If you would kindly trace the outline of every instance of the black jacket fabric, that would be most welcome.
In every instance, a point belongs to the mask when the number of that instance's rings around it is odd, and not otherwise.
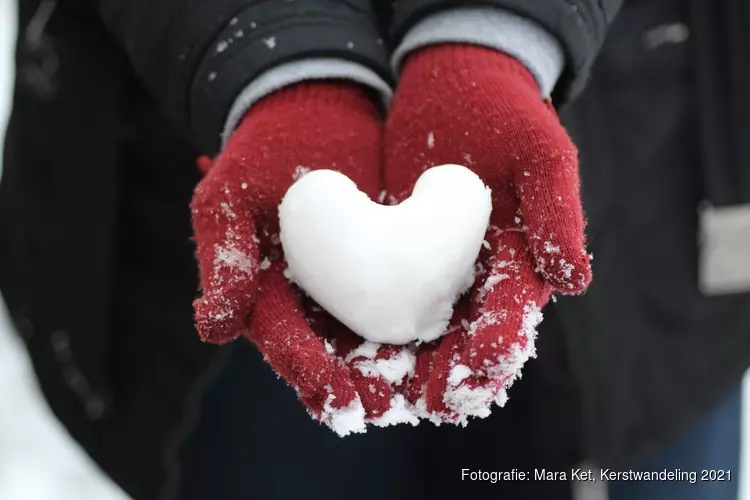
[[[236,0],[209,2],[166,0],[153,7],[149,3],[118,0],[90,0],[89,9],[77,7],[82,18],[93,24],[101,19],[114,41],[125,53],[137,74],[168,116],[204,153],[215,153],[219,144],[219,134],[231,102],[247,84],[264,71],[281,63],[308,57],[332,57],[346,59],[364,64],[388,81],[392,80],[389,68],[387,40],[389,45],[396,44],[412,25],[429,13],[452,7],[482,4],[511,10],[536,20],[562,41],[570,60],[569,69],[559,88],[566,97],[582,85],[605,35],[606,27],[622,1],[562,0],[495,0],[476,2],[462,2],[439,0],[407,0],[399,2],[372,2],[368,0],[296,0],[279,2]],[[272,47],[263,42],[272,39]]]
[[[495,6],[534,20],[561,41],[568,59],[565,70],[555,89],[553,99],[558,105],[562,105],[574,98],[582,89],[586,82],[595,59],[606,35],[607,29],[621,7],[623,0],[605,0],[601,1],[579,0],[554,1],[544,0],[485,0],[480,2],[468,2],[471,4]],[[397,40],[416,22],[424,16],[441,9],[465,6],[468,3],[461,0],[403,0],[398,2],[394,15],[394,34]]]
[[[750,292],[707,297],[697,287],[700,252],[698,207],[704,202],[722,206],[750,203],[750,151],[747,140],[750,124],[747,89],[750,84],[750,66],[743,55],[749,48],[750,5],[740,0],[671,0],[667,1],[629,0],[613,25],[584,92],[563,118],[580,150],[584,200],[589,223],[587,228],[595,278],[585,296],[562,299],[556,304],[583,399],[583,418],[588,453],[605,466],[625,466],[678,436],[740,383],[743,374],[750,364]]]
[[[389,2],[301,0],[286,2],[231,0],[205,2],[181,0],[46,3],[21,0],[16,85],[0,187],[0,288],[30,352],[43,390],[54,412],[103,468],[136,499],[167,498],[178,489],[176,467],[180,446],[198,424],[201,394],[236,350],[200,344],[192,323],[191,301],[198,293],[188,206],[198,176],[193,158],[217,150],[224,117],[237,91],[272,65],[310,56],[340,57],[364,64],[389,81],[388,54],[408,28],[427,14],[469,2],[432,0]],[[263,400],[254,413],[251,399],[246,404],[254,429],[249,447],[276,451],[253,457],[251,478],[267,485],[282,462],[291,474],[319,474],[349,464],[348,477],[366,479],[355,458],[371,452],[379,483],[390,498],[438,498],[468,486],[454,478],[462,457],[471,456],[470,467],[502,470],[539,464],[522,453],[561,451],[577,427],[584,428],[585,454],[606,466],[624,466],[678,434],[735,385],[750,362],[750,297],[746,294],[707,298],[697,291],[696,207],[703,199],[724,205],[750,201],[747,105],[750,72],[746,63],[748,8],[741,0],[629,0],[604,38],[620,2],[585,0],[484,0],[470,5],[493,5],[530,17],[557,36],[567,53],[567,68],[555,97],[559,105],[568,104],[589,78],[587,88],[564,112],[564,121],[579,146],[596,280],[584,297],[563,299],[548,309],[540,334],[540,355],[513,390],[508,408],[466,429],[400,428],[339,440],[312,422],[257,356],[247,355],[247,391]],[[663,27],[679,24],[689,33],[684,41],[658,35]],[[564,351],[572,364],[571,385],[561,376]],[[544,465],[574,461],[574,453],[561,452]],[[395,475],[394,455],[415,467]],[[539,421],[528,436],[507,431]],[[257,498],[280,498],[269,485]],[[325,451],[307,460],[295,458],[316,448]],[[416,468],[424,454],[433,467]],[[273,50],[263,41],[275,36]],[[56,5],[45,23],[48,5]]]

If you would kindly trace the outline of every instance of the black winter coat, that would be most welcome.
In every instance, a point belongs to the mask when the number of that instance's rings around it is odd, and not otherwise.
[[[361,1],[303,0],[275,3],[243,0],[135,2],[105,0],[75,3],[22,0],[14,107],[7,135],[0,198],[0,287],[30,352],[43,389],[56,415],[103,468],[136,499],[167,498],[175,491],[178,448],[196,422],[200,394],[233,349],[201,345],[192,325],[191,302],[197,291],[188,205],[198,175],[192,163],[197,153],[215,153],[224,114],[237,92],[263,70],[282,62],[318,54],[363,62],[389,81],[387,52],[416,20],[439,9],[468,2],[429,0],[401,0],[390,13],[390,3]],[[734,26],[748,25],[747,7],[738,0],[715,1],[712,17],[688,10],[688,1],[654,2],[631,0],[613,29],[587,92],[567,111],[566,122],[580,146],[596,278],[592,291],[582,299],[559,301],[540,332],[540,361],[532,362],[506,410],[464,429],[394,429],[340,441],[312,422],[258,358],[248,354],[248,391],[263,401],[248,424],[259,459],[237,472],[258,483],[258,498],[290,498],[278,491],[316,492],[315,479],[341,467],[352,482],[362,475],[361,455],[384,465],[401,455],[402,476],[383,465],[370,492],[394,498],[441,498],[458,485],[455,468],[470,467],[501,470],[540,464],[503,450],[558,451],[544,466],[580,459],[560,436],[576,436],[578,403],[560,394],[578,386],[589,446],[583,451],[605,463],[627,463],[670,431],[685,425],[738,380],[750,354],[747,295],[706,300],[695,292],[695,202],[704,198],[702,165],[710,163],[721,176],[749,163],[750,155],[739,139],[743,121],[737,110],[748,71],[728,71],[725,66],[747,48]],[[585,0],[488,0],[470,3],[496,5],[531,17],[557,36],[567,51],[568,64],[554,99],[563,105],[582,88],[620,2]],[[665,23],[683,22],[692,33],[688,43],[644,44],[644,35]],[[218,55],[212,49],[232,28],[256,26]],[[504,427],[539,420],[537,436],[515,436]],[[565,370],[561,338],[573,362],[576,377],[559,377]],[[276,35],[278,51],[258,50],[261,39]],[[740,192],[729,203],[748,200],[741,181],[729,183]],[[302,476],[301,484],[273,473],[283,467],[286,474]],[[698,82],[697,75],[711,74],[710,82]]]
[[[583,403],[583,418],[587,453],[606,466],[625,466],[676,437],[739,384],[750,363],[750,292],[706,297],[697,288],[700,252],[698,207],[705,202],[718,206],[750,204],[750,94],[750,65],[745,54],[750,47],[750,4],[741,0],[670,0],[666,1],[628,0],[609,34],[583,96],[565,113],[564,121],[580,149],[585,208],[589,219],[588,231],[595,279],[585,296],[560,300],[557,308]]]

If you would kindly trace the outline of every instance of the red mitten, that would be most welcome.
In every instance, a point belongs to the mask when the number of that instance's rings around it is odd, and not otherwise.
[[[196,189],[192,204],[193,221],[203,296],[194,302],[197,329],[204,341],[223,343],[245,334],[253,341],[273,368],[294,388],[313,415],[341,434],[364,430],[364,419],[378,419],[391,406],[391,386],[376,373],[363,374],[349,354],[361,341],[339,323],[324,313],[294,288],[283,274],[285,265],[279,240],[278,205],[289,187],[297,177],[313,169],[336,169],[349,177],[365,192],[374,197],[379,188],[382,125],[378,110],[364,89],[352,83],[338,82],[311,82],[279,90],[255,104],[213,163],[201,158],[198,166],[207,173]]]
[[[580,200],[577,152],[551,105],[541,99],[539,88],[529,71],[515,59],[493,49],[463,44],[448,44],[429,47],[412,54],[405,62],[386,128],[385,147],[385,179],[387,192],[399,201],[409,196],[417,178],[429,167],[452,163],[464,165],[476,172],[492,190],[493,210],[485,244],[477,264],[477,277],[472,291],[457,306],[448,334],[420,351],[415,374],[407,390],[407,397],[434,420],[466,422],[466,416],[486,416],[493,401],[504,403],[505,392],[534,350],[535,328],[553,289],[566,293],[581,293],[591,280],[589,257],[585,252],[582,209]]]

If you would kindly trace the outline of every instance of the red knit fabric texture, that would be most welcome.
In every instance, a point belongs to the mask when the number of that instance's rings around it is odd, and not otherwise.
[[[527,358],[534,356],[533,342],[540,309],[546,304],[553,289],[565,293],[581,293],[591,281],[590,262],[584,246],[584,221],[580,199],[577,151],[550,104],[542,100],[535,79],[519,61],[496,50],[467,44],[443,44],[421,49],[406,59],[385,131],[385,179],[387,192],[398,201],[409,196],[416,180],[425,169],[442,164],[461,164],[475,171],[492,190],[493,213],[485,244],[477,264],[477,278],[471,294],[457,306],[449,334],[419,352],[416,372],[407,391],[408,399],[416,403],[423,397],[427,411],[448,420],[479,414],[513,382]]]
[[[390,407],[390,387],[381,378],[362,374],[344,363],[344,350],[362,342],[354,334],[318,309],[294,287],[283,274],[285,264],[280,244],[277,207],[290,185],[309,170],[334,169],[344,173],[372,198],[379,192],[382,121],[379,111],[366,90],[352,83],[329,81],[298,84],[275,92],[254,105],[212,164],[204,159],[199,161],[200,168],[208,173],[196,188],[192,205],[193,222],[203,295],[194,302],[196,326],[203,340],[222,344],[244,334],[254,342],[269,363],[295,390],[314,416],[327,423],[340,411],[364,406],[368,417],[377,417]],[[331,349],[336,338],[341,345],[338,351]]]

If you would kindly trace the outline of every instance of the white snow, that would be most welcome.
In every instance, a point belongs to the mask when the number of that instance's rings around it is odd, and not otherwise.
[[[469,336],[474,336],[478,329],[498,324],[507,319],[507,310],[503,309],[498,311],[487,311],[479,315],[477,319],[470,323],[465,320],[468,324],[465,328]]]
[[[489,360],[484,369],[487,375],[498,380],[505,380],[508,385],[520,376],[522,368],[528,359],[536,356],[535,343],[537,333],[536,328],[542,320],[543,316],[541,311],[534,302],[530,302],[525,305],[521,328],[518,333],[518,337],[522,337],[523,342],[512,339],[506,339],[512,343],[505,355],[495,360]],[[497,342],[502,342],[506,340],[501,338]]]
[[[503,408],[509,399],[507,392],[505,389],[501,389],[496,396],[494,401],[496,405]]]
[[[440,414],[427,412],[425,397],[423,394],[415,403],[408,408],[416,417],[432,422],[434,425],[439,426],[448,422],[447,417],[449,416]]]
[[[572,277],[572,273],[574,269],[574,268],[573,264],[568,263],[565,259],[560,259],[559,261],[559,265],[561,269],[562,273],[562,274],[566,279],[570,279]]]
[[[495,394],[491,388],[481,386],[473,388],[466,385],[460,385],[457,387],[447,386],[444,396],[444,401],[447,406],[458,413],[458,423],[464,426],[468,425],[468,417],[487,418],[491,413],[491,406],[495,398]]]
[[[417,363],[417,357],[408,349],[404,348],[395,356],[388,358],[375,360],[375,365],[380,373],[387,382],[397,385],[404,381],[405,378],[414,376],[414,369]]]
[[[263,39],[263,43],[270,49],[274,49],[276,46],[276,38],[277,37],[273,36],[268,38]]]
[[[535,356],[535,346],[536,328],[542,319],[542,312],[534,302],[528,302],[524,308],[524,313],[518,335],[523,341],[508,339],[512,344],[505,355],[494,359],[485,359],[483,367],[479,374],[500,382],[504,387],[481,385],[477,387],[471,387],[463,382],[474,374],[469,366],[456,364],[449,373],[447,387],[443,399],[447,407],[458,413],[456,423],[466,426],[470,417],[485,418],[490,415],[493,403],[503,407],[507,401],[506,387],[520,376],[521,369],[528,359]],[[507,311],[484,313],[469,325],[468,331],[469,335],[474,335],[477,329],[501,323],[507,319]],[[500,343],[506,340],[501,337],[496,340]],[[493,348],[498,344],[493,343]],[[474,352],[470,356],[478,354]]]
[[[555,245],[550,241],[545,241],[544,246],[545,252],[551,254],[560,252],[560,247],[556,245]]]
[[[228,230],[225,236],[225,241],[222,245],[214,244],[214,257],[213,264],[212,285],[216,288],[215,293],[221,296],[221,291],[219,287],[223,285],[231,285],[233,281],[239,280],[252,279],[257,272],[257,266],[250,257],[243,251],[238,246],[241,240],[234,231]],[[223,302],[227,305],[225,310],[217,313],[214,317],[218,321],[233,314],[233,307],[226,299],[222,297]],[[228,205],[222,207],[222,211],[231,218],[236,216],[231,210]],[[225,276],[229,281],[229,283],[224,283]],[[231,271],[227,274],[221,272],[226,270]]]
[[[233,242],[228,242],[225,246],[215,245],[215,258],[214,265],[216,270],[222,267],[227,267],[237,269],[246,274],[251,274],[253,271],[253,264],[249,257],[246,254],[239,250]]]
[[[335,433],[341,437],[345,437],[353,433],[364,433],[366,430],[365,417],[365,411],[360,399],[358,397],[351,401],[350,404],[342,408],[335,408],[331,405],[337,397],[330,392],[328,398],[325,403],[323,411],[320,417],[320,421],[330,427]]]
[[[400,394],[397,394],[392,397],[390,409],[381,417],[368,421],[372,424],[378,427],[384,427],[406,423],[415,426],[419,424],[419,418],[412,413],[409,408],[404,396]]]
[[[536,327],[543,321],[543,313],[536,303],[532,301],[525,305],[521,332],[518,335],[523,335],[532,340],[535,338],[536,332]]]
[[[459,364],[452,368],[448,378],[448,384],[452,386],[456,386],[458,385],[472,374],[472,370],[468,366]]]
[[[220,205],[222,211],[227,217],[232,219],[236,218],[236,213],[234,212],[229,204],[225,202],[221,202]]]
[[[366,341],[362,343],[355,349],[350,352],[346,358],[347,363],[348,362],[358,357],[364,357],[369,359],[373,359],[376,357],[380,344],[373,342]]]
[[[36,382],[28,357],[16,333],[12,329],[0,298],[0,402],[0,496],[1,500],[129,500],[128,496],[107,477],[71,437],[51,412]]]
[[[295,171],[293,175],[293,180],[298,180],[303,176],[311,171],[312,170],[308,167],[302,166],[303,165],[298,165],[295,169]]]
[[[407,377],[413,376],[416,364],[416,356],[409,348],[404,347],[396,354],[386,358],[376,359],[380,345],[373,342],[366,341],[348,354],[345,359],[348,364],[354,360],[353,366],[359,370],[364,376],[381,376],[388,382],[394,384],[399,384]],[[358,358],[364,358],[366,359],[355,360]]]
[[[479,288],[477,293],[476,302],[481,305],[484,305],[485,300],[487,293],[489,293],[493,290],[495,285],[500,282],[510,278],[509,274],[501,273],[496,274],[492,274],[485,280],[483,285]]]
[[[428,169],[419,179],[410,198],[395,206],[386,206],[373,202],[347,177],[331,170],[316,170],[302,177],[290,187],[279,208],[281,239],[288,265],[288,276],[329,312],[359,335],[372,342],[395,344],[434,340],[444,333],[457,298],[473,284],[474,265],[484,238],[491,210],[490,191],[476,174],[463,166],[445,165]]]
[[[416,359],[415,355],[408,349],[404,348],[396,355],[388,358],[372,360],[367,360],[356,362],[355,365],[364,375],[381,375],[387,382],[397,385],[401,383],[405,378],[413,376],[415,371]]]

